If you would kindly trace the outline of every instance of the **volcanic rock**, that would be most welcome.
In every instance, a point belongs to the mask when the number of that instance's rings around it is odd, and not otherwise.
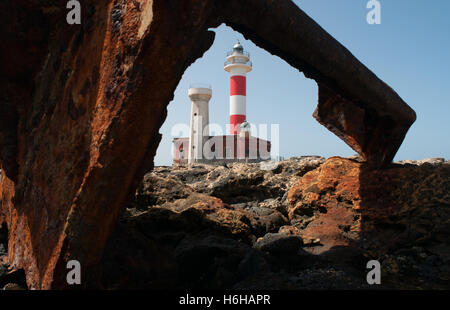
[[[290,222],[297,226],[296,218],[309,217],[307,227],[300,227],[302,237],[316,238],[320,239],[320,245],[309,247],[303,250],[316,254],[331,254],[333,250],[354,248],[357,253],[364,253],[368,257],[379,259],[389,265],[389,270],[397,270],[400,263],[406,271],[411,264],[394,253],[400,249],[408,251],[418,245],[425,249],[420,260],[424,265],[417,263],[415,269],[410,270],[408,279],[409,287],[422,287],[426,281],[424,270],[432,269],[446,280],[449,274],[446,262],[448,258],[448,237],[450,233],[450,165],[444,163],[432,165],[426,164],[418,166],[394,166],[381,170],[374,170],[363,163],[336,157],[329,159],[317,169],[304,175],[300,182],[291,188],[288,195],[289,213]],[[434,287],[436,283],[449,284],[448,280],[442,281],[435,275],[433,284],[428,281],[429,287]],[[435,247],[439,249],[432,254],[431,250]]]
[[[197,192],[194,185],[199,184],[212,172],[229,173],[212,165],[177,167],[160,167],[145,176],[140,187],[144,192],[137,191],[136,198],[121,216],[118,228],[108,242],[101,263],[103,272],[100,277],[101,288],[152,288],[205,289],[209,288],[260,289],[405,289],[449,288],[450,247],[449,242],[449,194],[450,168],[448,164],[394,165],[386,169],[376,170],[357,160],[334,157],[303,175],[301,164],[284,176],[298,180],[288,191],[286,200],[289,216],[270,228],[260,223],[271,222],[274,215],[281,216],[266,204],[279,199],[269,198],[230,205],[218,198]],[[366,281],[367,262],[373,259],[380,260],[382,271],[382,286],[369,286]],[[258,181],[252,186],[260,186],[279,173],[261,178],[255,171]],[[238,192],[241,184],[228,177],[230,189],[235,185]],[[293,166],[299,159],[291,159],[281,163],[287,167]],[[147,195],[158,197],[158,193],[163,197],[157,205]],[[185,184],[175,177],[180,172],[190,184]],[[149,184],[154,184],[152,180],[159,180],[154,192]],[[168,184],[175,184],[172,191],[168,191]],[[90,286],[97,288],[98,282],[90,282]],[[280,177],[279,182],[289,183]],[[254,168],[249,164],[248,171]]]
[[[190,166],[156,167],[151,173],[147,174],[137,192],[138,199],[147,199],[147,205],[159,204],[168,201],[166,197],[170,199],[186,197],[192,191],[216,197],[227,203],[232,204],[257,201],[259,203],[249,205],[279,209],[279,204],[287,190],[294,184],[306,173],[318,167],[324,162],[326,158],[315,156],[306,156],[302,157],[295,157],[279,162],[276,169],[267,171],[261,170],[260,164],[231,163],[228,168],[220,165],[195,164]],[[179,195],[172,195],[172,191],[177,191]]]
[[[418,160],[402,160],[395,163],[402,164],[420,165],[425,164],[438,165],[446,162],[444,158],[426,158],[428,159]]]
[[[268,252],[278,254],[286,254],[288,255],[297,252],[303,244],[303,241],[299,237],[291,235],[286,235],[278,233],[268,233],[257,241],[254,246],[255,248],[265,252]]]

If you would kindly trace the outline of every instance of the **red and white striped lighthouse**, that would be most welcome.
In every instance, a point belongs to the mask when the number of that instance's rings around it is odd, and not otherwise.
[[[234,135],[240,133],[240,126],[246,119],[246,74],[252,70],[252,64],[250,61],[250,56],[248,52],[245,52],[241,44],[238,42],[234,46],[232,51],[227,53],[226,61],[224,65],[224,70],[230,73],[230,134]]]

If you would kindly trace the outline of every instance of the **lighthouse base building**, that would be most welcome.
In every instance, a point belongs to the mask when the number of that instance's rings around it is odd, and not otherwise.
[[[255,163],[271,159],[271,145],[270,141],[250,136],[244,137],[237,135],[226,135],[222,136],[213,136],[208,138],[208,142],[204,148],[204,156],[196,159],[190,162],[216,164],[238,162],[251,163]],[[188,137],[182,137],[173,139],[174,152],[173,161],[173,165],[185,165],[189,163],[188,152],[190,145]]]
[[[212,90],[210,86],[200,85],[191,85],[188,92],[191,103],[191,110],[190,133],[189,137],[175,138],[173,142],[173,162],[176,166],[191,163],[221,163],[240,162],[253,163],[271,159],[271,145],[269,141],[250,136],[250,125],[246,119],[246,74],[252,70],[252,64],[249,53],[245,51],[239,41],[227,55],[224,70],[230,73],[230,134],[223,136],[209,136],[209,101],[212,96]]]

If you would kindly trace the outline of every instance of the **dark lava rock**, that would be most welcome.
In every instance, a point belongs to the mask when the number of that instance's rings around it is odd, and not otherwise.
[[[159,204],[185,197],[191,190],[219,198],[228,204],[237,204],[255,201],[260,202],[266,201],[266,206],[271,205],[270,201],[280,199],[285,195],[286,191],[306,173],[316,168],[326,160],[322,157],[314,156],[294,157],[280,162],[275,170],[263,171],[258,164],[231,163],[226,167],[219,165],[197,164],[187,166],[157,167],[151,172],[146,175],[136,197],[138,205],[143,203],[149,205]],[[274,203],[279,210],[283,209],[280,204]]]
[[[257,236],[263,236],[267,233],[277,232],[281,226],[287,225],[289,222],[287,218],[279,212],[275,210],[267,208],[255,207],[248,208],[248,212],[252,214],[254,218],[256,223],[254,225]]]
[[[333,290],[350,289],[372,289],[383,288],[381,287],[367,285],[366,276],[363,272],[357,273],[351,270],[346,270],[330,266],[319,268],[315,267],[303,270],[289,279],[295,283],[295,289]]]
[[[159,205],[179,199],[185,198],[192,194],[192,189],[188,186],[184,184],[176,178],[170,176],[170,175],[162,177],[163,176],[151,173],[145,176],[141,185],[136,192],[135,201],[134,205],[140,209],[144,209],[150,206]]]
[[[254,248],[258,249],[262,251],[267,252],[274,254],[284,254],[297,253],[300,248],[303,244],[302,239],[297,236],[289,235],[278,233],[269,233],[260,239],[254,244]]]
[[[247,253],[243,259],[239,264],[238,268],[240,275],[244,278],[258,274],[271,272],[271,268],[269,262],[264,258],[264,254],[259,251],[255,250],[251,250],[251,251]]]
[[[7,224],[3,224],[1,225],[0,226],[0,244],[2,244],[7,245],[8,239],[8,231],[6,225]]]
[[[1,265],[0,263],[0,288],[9,289],[26,289],[27,287],[26,283],[25,274],[23,270],[22,269],[13,271],[8,273],[7,266]],[[6,288],[4,287],[7,286]]]
[[[181,289],[415,289],[435,289],[450,288],[450,261],[448,197],[449,176],[446,164],[398,165],[391,169],[364,172],[391,181],[392,187],[385,180],[382,185],[386,191],[371,195],[381,183],[363,174],[356,175],[354,167],[363,164],[359,161],[334,158],[321,165],[322,158],[308,157],[283,161],[275,171],[261,171],[256,165],[232,164],[227,166],[199,165],[184,167],[159,167],[145,177],[135,199],[123,213],[116,231],[108,242],[102,262],[102,288]],[[382,270],[382,285],[371,286],[366,283],[367,262],[372,259],[380,260]],[[391,196],[396,204],[377,205]]]
[[[4,265],[0,263],[0,282],[2,278],[6,275],[7,271],[7,267]]]
[[[226,287],[231,285],[239,279],[239,275],[238,271],[240,262],[243,260],[244,256],[249,249],[248,245],[236,241],[232,239],[211,235],[209,236],[200,235],[196,236],[188,236],[180,242],[175,251],[175,255],[180,271],[181,280],[188,283],[190,288],[199,288],[204,287],[215,288]]]

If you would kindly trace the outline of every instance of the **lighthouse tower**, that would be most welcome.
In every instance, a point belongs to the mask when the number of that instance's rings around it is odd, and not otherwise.
[[[191,101],[191,112],[190,131],[189,142],[188,163],[198,162],[203,160],[203,147],[209,136],[208,128],[209,124],[209,101],[212,96],[212,88],[208,85],[200,85],[192,84],[188,91],[188,94]]]
[[[243,47],[238,41],[234,46],[232,51],[227,53],[226,61],[224,65],[224,70],[230,73],[230,135],[236,135],[240,133],[240,126],[246,119],[246,74],[252,70],[252,64],[250,61],[250,57],[249,53],[244,51]]]

